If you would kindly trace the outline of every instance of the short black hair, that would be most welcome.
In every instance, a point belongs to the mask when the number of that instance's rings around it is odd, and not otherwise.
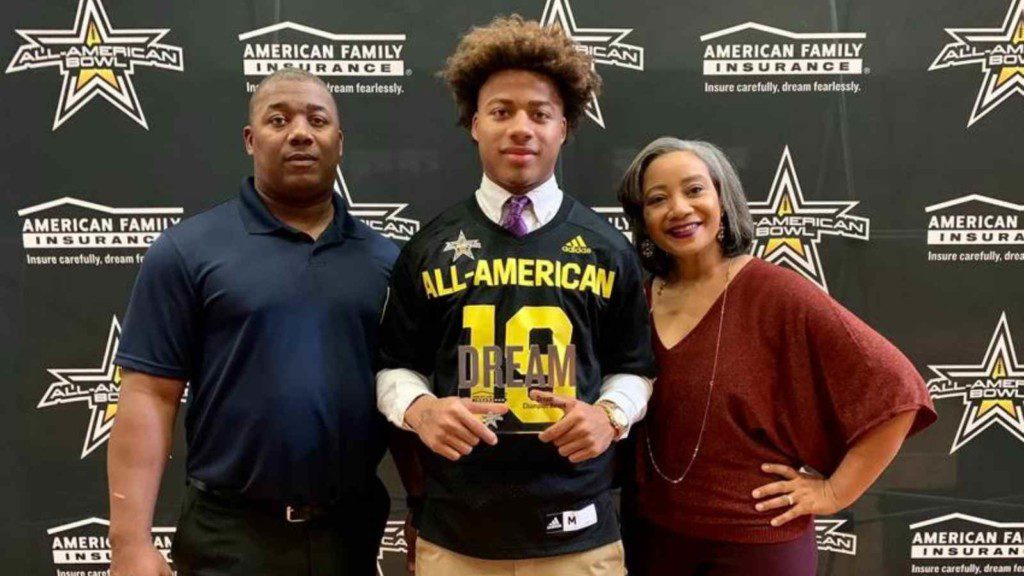
[[[283,81],[301,81],[310,82],[318,85],[330,94],[330,91],[326,83],[319,77],[303,69],[290,67],[283,67],[262,79],[253,92],[249,100],[248,109],[249,119],[251,120],[253,116],[255,104],[258,98],[267,87],[272,84]],[[340,120],[340,118],[337,106],[332,95],[331,99],[334,109],[336,120]]]

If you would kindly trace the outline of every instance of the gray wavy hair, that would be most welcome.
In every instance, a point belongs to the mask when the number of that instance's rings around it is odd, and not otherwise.
[[[666,276],[673,266],[672,257],[653,244],[647,232],[643,215],[644,201],[643,177],[652,160],[669,153],[683,151],[692,153],[705,163],[718,194],[723,212],[723,228],[722,251],[727,258],[749,252],[754,239],[754,226],[739,177],[729,158],[716,146],[708,142],[683,140],[672,137],[660,137],[643,148],[633,160],[623,177],[618,192],[618,199],[629,221],[633,237],[633,242],[644,268],[656,276]],[[654,246],[653,255],[647,256],[642,248],[645,242],[650,242]]]

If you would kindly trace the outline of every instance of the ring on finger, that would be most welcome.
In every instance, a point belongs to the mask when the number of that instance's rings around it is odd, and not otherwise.
[[[788,506],[793,506],[795,503],[791,495],[792,494],[785,494],[784,497],[787,502]]]

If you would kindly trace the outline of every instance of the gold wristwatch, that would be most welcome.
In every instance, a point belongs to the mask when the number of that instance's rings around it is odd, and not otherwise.
[[[615,440],[619,439],[623,435],[629,424],[628,419],[625,413],[620,407],[610,400],[603,400],[596,403],[596,405],[603,409],[607,415],[612,426],[615,432]]]

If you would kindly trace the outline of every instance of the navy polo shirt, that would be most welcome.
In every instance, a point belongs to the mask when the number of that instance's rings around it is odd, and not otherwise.
[[[386,425],[376,408],[374,358],[390,270],[399,250],[393,243],[350,215],[338,195],[333,195],[335,218],[317,240],[280,222],[262,203],[249,177],[244,183],[239,197],[186,220],[161,234],[146,254],[129,303],[115,363],[132,370],[191,382],[185,418],[188,474],[215,488],[234,491],[255,499],[317,504],[365,494],[376,481],[376,470],[386,446]]]

